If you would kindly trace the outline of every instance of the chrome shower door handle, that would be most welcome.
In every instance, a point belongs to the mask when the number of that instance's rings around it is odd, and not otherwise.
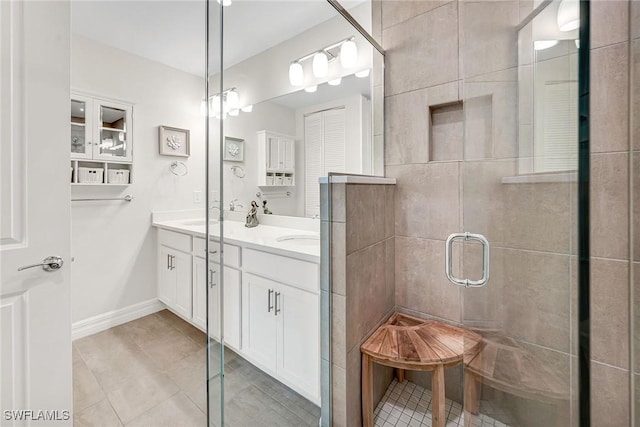
[[[448,280],[457,285],[467,287],[482,287],[488,282],[490,275],[490,246],[488,241],[483,235],[464,232],[466,233],[454,233],[449,236],[446,241],[445,260],[445,270]],[[454,241],[459,239],[466,241],[477,241],[481,243],[483,248],[483,274],[480,280],[460,279],[454,276],[452,270],[452,245]]]

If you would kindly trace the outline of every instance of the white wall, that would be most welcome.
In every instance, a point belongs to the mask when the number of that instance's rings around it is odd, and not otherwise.
[[[72,207],[72,254],[75,259],[72,265],[72,318],[74,322],[121,308],[156,297],[156,249],[155,234],[151,227],[151,212],[157,210],[204,209],[204,203],[193,203],[193,190],[202,190],[204,199],[204,118],[199,114],[200,102],[204,95],[203,79],[78,36],[72,38],[72,88],[106,97],[134,103],[133,138],[133,184],[123,188],[72,188],[72,196],[108,197],[130,194],[134,196],[133,202],[73,202]],[[185,161],[190,173],[183,178],[170,174],[169,165],[175,158],[158,155],[158,125],[190,129],[191,133],[191,157]]]

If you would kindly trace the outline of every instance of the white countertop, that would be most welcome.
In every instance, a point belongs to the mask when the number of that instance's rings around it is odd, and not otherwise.
[[[320,245],[319,232],[294,228],[261,224],[253,228],[246,228],[243,221],[224,220],[223,224],[224,228],[224,242],[295,258],[316,263],[320,263]],[[153,220],[152,225],[159,228],[191,235],[195,237],[205,238],[205,228],[203,219],[200,224],[193,224],[197,219]],[[210,226],[210,235],[218,241],[220,234],[220,223],[216,222]],[[284,236],[309,236],[313,239],[294,239],[277,241]]]

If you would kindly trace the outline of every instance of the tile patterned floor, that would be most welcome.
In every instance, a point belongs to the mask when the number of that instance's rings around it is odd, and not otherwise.
[[[165,310],[73,342],[74,426],[79,427],[89,426],[174,427],[206,426],[206,341],[204,333]],[[228,349],[225,353],[225,405],[226,425],[233,427],[278,426],[317,426],[320,410],[310,402],[261,371]]]
[[[374,412],[374,426],[379,427],[432,427],[431,401],[432,397],[431,391],[408,381],[398,382],[394,379]],[[446,411],[447,418],[446,427],[464,427],[464,416],[461,404],[446,399]],[[470,424],[473,427],[506,427],[507,425],[486,415],[480,415],[472,420]]]

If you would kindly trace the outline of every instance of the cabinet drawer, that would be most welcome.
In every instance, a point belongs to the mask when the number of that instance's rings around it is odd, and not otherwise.
[[[250,249],[245,249],[244,254],[244,259],[245,271],[303,289],[316,292],[319,288],[319,265],[314,263],[309,262],[287,257]]]
[[[190,235],[178,233],[166,230],[160,229],[158,231],[158,243],[162,245],[176,249],[180,251],[187,252],[191,252],[191,241],[192,237]]]
[[[224,244],[224,249],[225,265],[237,268],[241,268],[241,249],[240,247],[228,244]],[[193,252],[194,256],[205,257],[205,239],[201,238],[194,238],[193,245]],[[220,259],[219,246],[218,242],[210,241],[210,261],[219,263]]]

